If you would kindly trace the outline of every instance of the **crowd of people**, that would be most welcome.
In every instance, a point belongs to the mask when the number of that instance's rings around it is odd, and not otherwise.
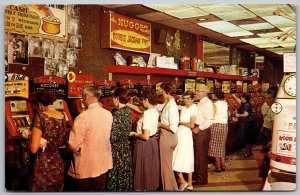
[[[32,180],[29,190],[35,191],[174,191],[193,190],[193,185],[204,185],[208,183],[208,156],[215,158],[215,172],[225,171],[225,147],[228,131],[228,104],[224,99],[224,95],[221,91],[215,94],[217,99],[215,102],[208,98],[209,89],[205,86],[197,87],[196,94],[188,90],[182,96],[184,105],[177,105],[174,95],[177,89],[170,83],[162,83],[161,86],[164,103],[159,102],[159,98],[154,89],[145,89],[141,94],[140,101],[140,107],[133,105],[126,88],[118,87],[113,90],[113,102],[116,109],[111,112],[103,108],[99,102],[100,92],[93,86],[88,86],[83,89],[82,95],[85,108],[75,119],[70,132],[66,129],[65,115],[54,108],[53,103],[56,99],[52,92],[45,90],[36,91],[34,101],[40,108],[34,119],[29,144],[30,151],[34,154]],[[241,102],[241,106],[235,115],[239,118],[238,137],[238,143],[245,148],[245,156],[251,155],[251,132],[251,122],[252,124],[250,98],[247,94],[243,94],[241,99],[234,97]],[[65,159],[61,152],[62,148],[72,154],[70,165],[66,166]],[[132,110],[137,110],[140,114],[138,121],[133,121]],[[199,100],[198,104],[193,103],[195,99]],[[266,129],[269,128],[266,121]]]

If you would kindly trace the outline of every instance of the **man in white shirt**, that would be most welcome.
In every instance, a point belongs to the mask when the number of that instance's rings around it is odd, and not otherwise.
[[[214,109],[212,101],[207,97],[209,90],[206,86],[198,86],[196,92],[196,94],[200,101],[197,106],[196,127],[192,129],[193,133],[195,164],[194,176],[195,178],[195,185],[204,185],[208,183],[208,172],[207,168],[208,164],[208,151],[211,134],[210,131],[210,127],[214,122]]]

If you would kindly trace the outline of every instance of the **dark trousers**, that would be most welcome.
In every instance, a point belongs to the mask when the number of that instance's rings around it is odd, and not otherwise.
[[[209,144],[211,136],[210,128],[203,130],[201,130],[196,134],[193,133],[194,150],[195,162],[195,166],[194,175],[196,183],[201,184],[207,184],[208,182],[208,154]]]
[[[100,175],[100,176],[92,178],[81,179],[77,179],[69,176],[70,184],[70,191],[82,191],[89,192],[96,191],[94,192],[104,191],[105,189],[106,181],[107,177],[107,173],[104,173]]]

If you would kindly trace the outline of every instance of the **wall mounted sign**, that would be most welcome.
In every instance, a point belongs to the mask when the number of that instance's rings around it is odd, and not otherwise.
[[[68,82],[68,98],[82,98],[82,92],[84,87],[88,85],[93,85],[94,81],[93,77],[92,75],[88,75],[76,74],[74,82]]]
[[[65,98],[66,96],[66,80],[63,78],[52,75],[46,75],[44,76],[38,77],[34,79],[34,88],[35,90],[42,89],[47,89],[51,91],[55,94],[57,98]]]
[[[29,80],[27,76],[15,73],[9,73],[5,75],[6,79],[5,80],[5,98],[10,97],[18,97],[27,98],[28,100],[29,88]]]
[[[5,8],[5,31],[36,36],[61,39],[65,40],[67,37],[67,10],[65,5],[57,5],[53,4],[49,5],[35,4],[30,4],[26,5],[7,5]]]
[[[151,24],[149,23],[138,20],[110,12],[111,13],[106,13],[101,15],[101,46],[105,48],[113,48],[117,49],[133,51],[143,53],[151,53]]]
[[[97,86],[98,91],[102,92],[101,93],[101,97],[106,97],[111,96],[113,95],[113,91],[116,85],[117,84],[113,81],[105,80],[97,80],[99,81],[95,81],[95,85]]]

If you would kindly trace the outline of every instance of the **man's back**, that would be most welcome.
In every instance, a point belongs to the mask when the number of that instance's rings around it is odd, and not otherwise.
[[[112,155],[111,150],[110,137],[112,122],[112,116],[110,112],[100,107],[98,103],[93,104],[89,105],[88,109],[76,117],[72,131],[71,130],[69,141],[71,146],[76,147],[77,151],[80,147],[80,155],[76,156],[74,162],[73,161],[69,170],[69,175],[75,178],[85,178],[96,177],[108,171],[107,170],[112,168]]]

